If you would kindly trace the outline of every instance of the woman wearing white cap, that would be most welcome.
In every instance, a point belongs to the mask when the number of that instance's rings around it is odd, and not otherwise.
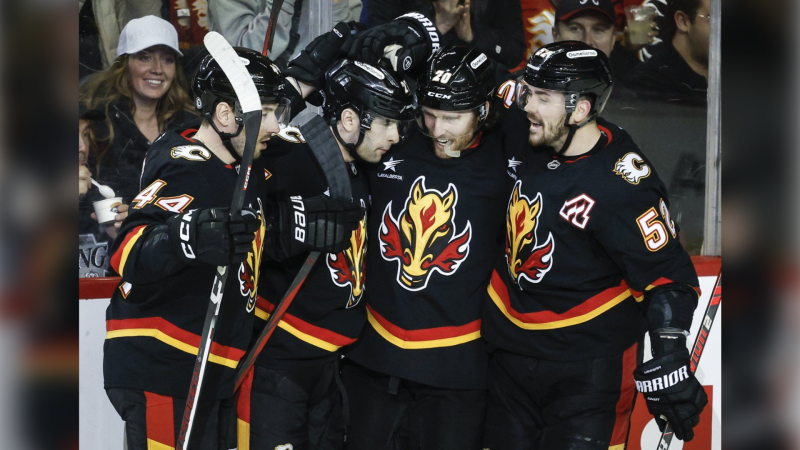
[[[154,16],[147,16],[132,20],[122,29],[117,50],[117,59],[108,69],[93,76],[81,89],[81,100],[88,108],[104,110],[106,114],[106,133],[100,132],[97,137],[105,142],[93,165],[95,178],[112,188],[127,205],[140,190],[139,177],[146,152],[151,143],[162,133],[173,127],[191,128],[200,121],[191,102],[186,78],[177,60],[182,54],[179,49],[177,32],[169,22]]]

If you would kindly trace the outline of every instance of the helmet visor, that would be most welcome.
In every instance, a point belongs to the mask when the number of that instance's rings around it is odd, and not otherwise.
[[[539,108],[554,102],[562,106],[564,105],[564,92],[545,89],[528,84],[521,76],[517,81],[516,85],[515,102],[519,109],[528,111]]]
[[[267,105],[271,106],[267,109],[272,109],[271,107],[275,106],[274,110],[267,113],[268,114],[274,114],[276,120],[281,128],[288,126],[291,119],[291,103],[288,98],[280,97],[276,103],[267,103]],[[262,113],[262,119],[264,114]]]
[[[262,99],[261,124],[262,129],[265,123],[277,122],[278,126],[281,128],[288,126],[291,119],[291,103],[287,98],[281,97],[276,100],[272,99],[266,101]],[[237,99],[235,103],[236,111],[236,122],[243,123],[244,113]]]
[[[486,109],[484,104],[470,109],[459,111],[451,111],[439,110],[423,106],[419,108],[416,121],[419,128],[422,133],[427,136],[441,141],[454,140],[467,136],[472,136],[477,130],[486,114]]]
[[[376,113],[372,111],[368,111],[365,115],[364,121],[365,127],[373,138],[385,137],[390,140],[395,134],[398,142],[403,140],[407,137],[411,124],[414,120],[400,120],[387,117]]]

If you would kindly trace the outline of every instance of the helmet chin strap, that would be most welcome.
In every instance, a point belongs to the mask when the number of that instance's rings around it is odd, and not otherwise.
[[[572,101],[567,100],[566,105],[567,113],[564,124],[568,129],[567,137],[564,144],[560,149],[555,151],[555,154],[560,156],[567,151],[577,130],[589,123],[597,117],[597,111],[592,111],[584,120],[577,124],[570,124],[569,121],[577,103],[577,94],[571,94]]]
[[[357,147],[360,146],[364,139],[365,133],[363,129],[362,130],[359,124],[359,135],[357,141],[354,143],[347,143],[342,137],[338,129],[337,122],[336,118],[332,118],[330,122],[330,127],[332,128],[334,135],[338,142],[342,144],[347,150],[353,159],[361,162],[365,162],[357,152]]]
[[[231,154],[237,163],[242,159],[233,146],[231,139],[240,135],[244,128],[243,121],[237,120],[238,124],[236,133],[228,133],[220,131],[210,114],[206,113],[206,119],[210,124],[213,129],[219,136],[224,146]],[[238,101],[236,105],[238,108]]]

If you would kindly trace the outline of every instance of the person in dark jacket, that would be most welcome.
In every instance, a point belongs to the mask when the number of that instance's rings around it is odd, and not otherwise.
[[[93,165],[95,180],[111,187],[128,205],[140,190],[139,179],[147,150],[152,142],[161,134],[171,128],[196,128],[200,121],[195,112],[188,93],[186,78],[177,61],[181,54],[178,47],[177,33],[171,24],[153,15],[129,21],[120,36],[117,59],[108,69],[93,76],[84,86],[81,93],[81,100],[90,109],[101,109],[106,115],[103,127],[97,130],[96,137],[101,148]]]
[[[710,0],[672,0],[668,9],[673,19],[671,30],[672,38],[655,46],[651,52],[653,56],[643,64],[631,71],[626,78],[625,85],[635,92],[639,97],[704,106],[706,102],[709,53],[710,13]]]
[[[369,8],[369,22],[372,27],[388,22],[405,13],[412,11],[422,12],[434,22],[442,38],[442,45],[456,45],[474,48],[484,53],[492,60],[509,68],[516,66],[524,57],[526,49],[521,7],[519,0],[429,0],[413,0],[405,2],[396,2],[388,0],[371,0]]]

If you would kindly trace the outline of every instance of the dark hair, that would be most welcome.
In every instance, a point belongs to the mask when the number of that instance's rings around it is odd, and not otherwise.
[[[674,18],[676,12],[681,11],[686,14],[691,22],[694,22],[698,10],[701,6],[701,0],[668,0],[666,19],[667,17],[666,24],[668,28],[668,36],[670,39],[674,36],[678,29]]]

